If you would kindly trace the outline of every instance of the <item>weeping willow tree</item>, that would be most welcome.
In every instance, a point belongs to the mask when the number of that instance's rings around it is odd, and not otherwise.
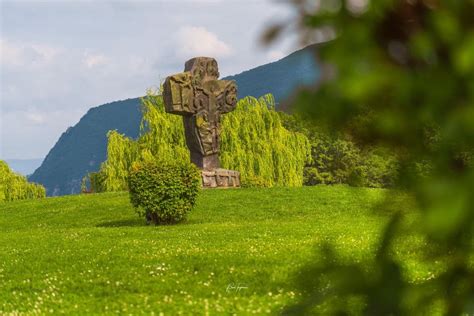
[[[45,188],[38,184],[33,183],[29,183],[25,177],[21,175],[14,173],[8,166],[5,161],[0,160],[0,202],[7,201],[11,201],[25,199],[41,198],[45,197],[46,193]]]
[[[128,190],[127,181],[128,174],[133,162],[140,161],[156,160],[169,161],[181,161],[190,159],[188,151],[186,147],[184,135],[184,128],[180,117],[166,113],[162,99],[158,94],[148,91],[147,96],[141,99],[142,105],[143,117],[140,129],[141,136],[136,140],[131,139],[115,131],[110,131],[108,135],[107,156],[107,160],[102,164],[99,172],[87,175],[83,180],[83,191],[89,190],[93,192],[104,192]]]
[[[250,97],[240,100],[235,110],[224,116],[222,121],[221,146],[220,160],[224,168],[240,171],[243,186],[301,186],[303,182],[303,169],[310,156],[310,143],[305,135],[289,131],[283,127],[281,119],[275,109],[275,104],[273,96],[269,94],[258,99]]]
[[[166,161],[181,160],[190,161],[190,156],[189,151],[186,146],[184,128],[181,116],[166,114],[162,97],[159,95],[149,92],[147,97],[143,98],[143,119],[141,125],[141,136],[138,141],[141,148],[141,159],[157,159]]]
[[[127,181],[128,171],[132,163],[139,158],[139,143],[121,134],[114,130],[108,133],[108,144],[107,149],[108,159],[101,167],[101,172],[91,182],[100,187],[99,191],[118,191],[126,189],[125,185]]]
[[[275,109],[274,100],[270,94],[259,99],[248,97],[239,101],[235,110],[225,115],[222,121],[221,146],[220,160],[223,168],[240,171],[243,186],[301,186],[303,182],[303,171],[305,163],[310,159],[310,144],[307,138],[302,134],[289,131],[283,127],[281,120]],[[173,161],[189,161],[190,157],[189,151],[186,146],[184,129],[181,117],[166,113],[161,95],[150,93],[142,99],[143,109],[143,119],[141,125],[141,135],[136,141],[126,137],[113,130],[108,135],[107,160],[103,163],[99,172],[94,174],[90,174],[83,180],[83,188],[87,187],[88,181],[90,189],[95,192],[127,190],[127,176],[133,162],[150,160]]]

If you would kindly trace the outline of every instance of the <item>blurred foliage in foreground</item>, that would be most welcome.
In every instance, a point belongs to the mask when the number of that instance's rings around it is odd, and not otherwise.
[[[29,183],[25,177],[12,171],[6,162],[0,160],[0,202],[7,201],[11,201],[25,199],[42,198],[46,196],[46,192],[44,187],[38,184],[34,183]]]
[[[329,247],[320,255],[321,261],[308,268],[299,283],[301,289],[306,293],[298,304],[289,308],[286,312],[297,314],[309,313],[316,305],[324,304],[335,314],[355,313],[345,302],[357,301],[363,314],[380,315],[430,314],[434,310],[446,315],[473,314],[474,310],[473,234],[474,230],[474,172],[472,162],[474,143],[474,1],[408,0],[345,0],[293,0],[293,4],[299,15],[296,25],[303,41],[329,41],[321,47],[321,60],[328,64],[330,78],[321,84],[319,91],[303,91],[295,99],[298,111],[314,119],[316,125],[343,131],[351,135],[358,143],[385,146],[398,153],[400,164],[397,186],[414,194],[421,209],[420,222],[411,228],[424,235],[430,247],[418,250],[426,260],[446,263],[442,272],[434,274],[432,279],[415,284],[406,281],[401,263],[395,260],[391,250],[395,239],[403,236],[399,222],[404,210],[399,209],[381,237],[380,246],[369,272],[361,263],[339,264]],[[285,26],[276,25],[267,32],[266,40],[273,40]],[[392,202],[387,197],[387,202],[379,207],[379,212]],[[424,170],[422,177],[416,169]]]

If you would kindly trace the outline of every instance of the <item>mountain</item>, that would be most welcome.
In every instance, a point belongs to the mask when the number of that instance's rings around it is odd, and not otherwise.
[[[295,52],[284,58],[278,61],[263,65],[241,73],[236,75],[223,78],[229,80],[235,80],[238,88],[238,98],[249,96],[259,97],[268,93],[272,93],[277,103],[289,97],[298,86],[314,84],[321,76],[318,65],[316,61],[314,52],[316,49],[316,44]]]
[[[30,175],[40,166],[43,160],[42,158],[38,159],[5,159],[6,162],[13,171],[17,173],[21,174],[25,176]]]
[[[50,151],[39,168],[29,177],[30,181],[43,184],[47,190],[47,195],[62,195],[79,193],[82,179],[87,173],[97,171],[106,157],[107,133],[111,130],[115,130],[135,139],[139,134],[139,126],[141,121],[140,102],[139,98],[113,102],[90,109],[74,127],[70,127],[61,136],[55,145]]]
[[[139,127],[142,116],[140,109],[140,98],[134,98],[106,104],[90,109],[75,126],[63,133],[55,145],[50,151],[39,168],[30,176],[29,180],[42,184],[46,187],[48,196],[62,195],[79,193],[82,179],[87,173],[96,171],[100,168],[100,164],[106,159],[107,133],[111,130],[115,130],[132,138],[137,138],[139,134]],[[254,68],[236,75],[223,78],[236,81],[238,88],[238,97],[253,96],[258,97],[268,93],[272,93],[277,103],[289,97],[295,87],[313,83],[321,76],[314,54],[316,47],[312,45],[293,53],[278,61]]]

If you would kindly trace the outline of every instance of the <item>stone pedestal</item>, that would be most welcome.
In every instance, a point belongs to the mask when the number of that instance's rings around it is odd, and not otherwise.
[[[223,169],[215,169],[213,170],[202,170],[202,178],[203,188],[233,188],[240,187],[240,173],[236,171]]]

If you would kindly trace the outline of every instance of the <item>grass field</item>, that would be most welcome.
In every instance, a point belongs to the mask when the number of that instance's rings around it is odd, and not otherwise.
[[[387,220],[389,211],[374,211],[373,207],[383,200],[385,190],[318,186],[316,187],[224,190],[205,190],[199,197],[197,206],[189,215],[187,222],[172,226],[146,226],[143,219],[137,217],[129,202],[127,193],[71,196],[0,204],[0,314],[19,313],[62,313],[75,314],[118,313],[131,314],[150,313],[170,315],[183,314],[257,314],[276,313],[299,295],[289,280],[301,266],[309,262],[314,252],[314,245],[328,241],[334,243],[341,260],[351,259],[365,260],[373,254],[378,236]],[[422,247],[424,243],[415,236],[406,236],[395,251],[403,259],[407,277],[414,281],[429,278],[436,270],[436,266],[419,264],[415,255],[417,247]],[[406,197],[400,194],[393,197],[393,203],[405,205],[409,225],[413,207]]]

